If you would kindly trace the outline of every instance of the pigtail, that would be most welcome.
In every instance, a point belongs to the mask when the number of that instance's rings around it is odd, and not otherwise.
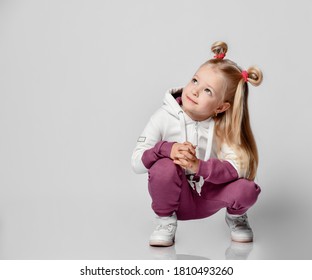
[[[214,58],[217,59],[223,59],[227,53],[228,47],[226,43],[221,41],[217,41],[211,46],[211,50],[214,54]]]
[[[236,143],[237,143],[237,147],[241,145],[241,141],[240,137],[241,133],[241,126],[244,113],[245,101],[244,99],[247,99],[246,93],[244,96],[244,92],[246,87],[244,81],[240,81],[237,87],[236,93],[235,94],[231,112],[232,116],[231,117],[231,127],[236,129],[231,130],[232,132],[232,138],[231,140]]]
[[[252,131],[250,123],[248,105],[248,99],[249,93],[248,82],[254,86],[258,86],[262,83],[263,77],[262,71],[258,67],[254,66],[245,71],[242,71],[242,77],[239,82],[237,88],[235,95],[233,105],[232,116],[232,120],[231,127],[236,128],[233,132],[234,143],[237,143],[236,150],[238,150],[241,156],[241,168],[245,169],[247,173],[246,176],[250,179],[254,179],[256,175],[256,171],[258,166],[258,153],[256,143]],[[244,72],[247,72],[245,77]]]
[[[231,127],[241,127],[244,115],[249,115],[248,112],[248,82],[254,86],[259,86],[263,79],[263,75],[261,70],[257,66],[252,66],[246,71],[241,71],[241,76],[238,82],[237,88],[234,97],[232,115],[232,120]],[[238,140],[238,144],[241,145],[240,132],[238,128],[234,133],[233,137]]]
[[[252,84],[254,86],[258,86],[262,83],[263,77],[262,71],[257,67],[256,66],[252,66],[247,70],[248,76],[248,82]]]

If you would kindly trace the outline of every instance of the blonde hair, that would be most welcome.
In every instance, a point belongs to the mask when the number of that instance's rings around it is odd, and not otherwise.
[[[245,171],[245,177],[251,180],[255,178],[258,165],[258,155],[256,143],[251,129],[248,108],[248,92],[249,94],[248,82],[255,86],[257,86],[261,84],[263,77],[261,70],[256,65],[247,69],[248,77],[246,82],[242,74],[242,70],[237,64],[230,60],[222,58],[226,55],[228,48],[227,43],[221,42],[215,42],[211,48],[212,52],[215,54],[215,58],[209,60],[202,65],[212,65],[222,74],[226,81],[226,89],[223,102],[228,102],[231,106],[224,112],[214,117],[216,122],[216,135],[219,140],[219,152],[221,148],[221,143],[225,143],[234,149],[238,157],[240,168]]]

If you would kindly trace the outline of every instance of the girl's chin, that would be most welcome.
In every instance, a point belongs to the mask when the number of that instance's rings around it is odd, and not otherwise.
[[[210,115],[206,115],[208,116],[203,115],[199,115],[196,111],[195,113],[194,110],[188,109],[188,108],[184,106],[182,107],[184,111],[192,120],[197,121],[203,121],[210,118],[212,116]]]

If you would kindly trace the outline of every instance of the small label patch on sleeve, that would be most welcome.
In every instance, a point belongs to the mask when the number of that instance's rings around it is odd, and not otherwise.
[[[146,137],[140,136],[137,141],[138,142],[145,142],[146,141]]]

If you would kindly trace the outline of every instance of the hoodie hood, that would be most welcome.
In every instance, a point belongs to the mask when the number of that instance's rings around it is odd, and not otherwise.
[[[179,118],[179,114],[182,112],[183,114],[182,106],[181,108],[182,102],[181,97],[183,89],[182,87],[176,87],[178,88],[173,88],[166,91],[164,99],[162,108],[168,112],[168,113],[177,118]]]
[[[182,87],[176,87],[178,88],[173,88],[168,90],[165,94],[165,95],[162,108],[168,112],[169,114],[178,119],[180,123],[181,133],[181,140],[180,138],[181,143],[187,141],[187,132],[186,125],[185,114],[181,106],[182,102],[181,97],[183,89]]]

